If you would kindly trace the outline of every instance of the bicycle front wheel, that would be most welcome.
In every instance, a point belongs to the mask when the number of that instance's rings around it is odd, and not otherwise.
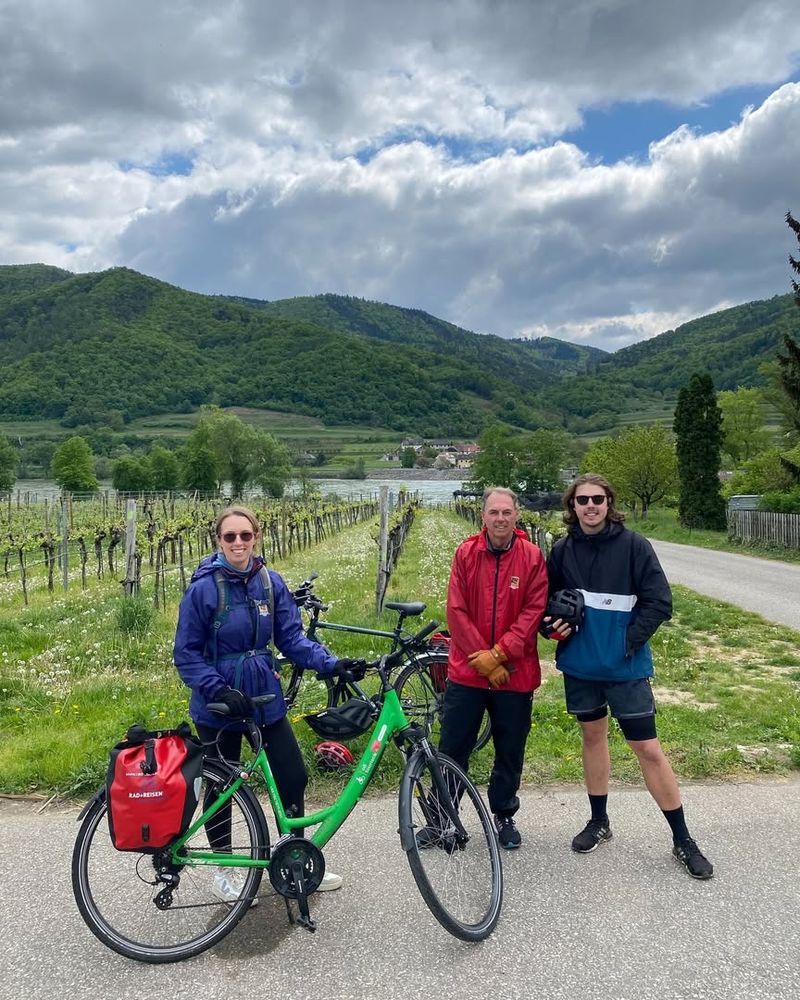
[[[399,795],[399,818],[401,842],[406,852],[414,879],[427,906],[445,929],[458,938],[469,941],[483,940],[492,932],[498,920],[502,904],[503,882],[500,853],[491,817],[476,787],[460,767],[448,757],[418,749],[412,755],[405,768]],[[444,780],[437,782],[436,767]]]
[[[245,916],[255,897],[264,871],[260,868],[221,868],[205,865],[171,865],[167,870],[178,878],[170,895],[157,869],[167,857],[116,851],[110,839],[106,798],[102,795],[87,811],[77,836],[72,859],[72,885],[79,911],[90,929],[106,946],[127,957],[150,963],[174,962],[195,956],[220,941]],[[269,857],[269,837],[263,812],[250,789],[243,786],[232,796],[231,801],[186,843],[186,850],[231,852],[258,860]],[[197,815],[211,804],[225,782],[224,770],[206,761],[204,767]],[[228,902],[220,898],[219,874],[241,873],[239,895],[231,901],[229,883],[227,887]]]
[[[433,743],[438,744],[440,735],[448,657],[445,652],[429,652],[415,657],[403,670],[394,685],[403,710],[410,722],[422,726]],[[475,747],[477,751],[487,744],[491,734],[491,725],[488,713],[484,714]]]
[[[292,714],[302,714],[321,710],[327,707],[333,707],[335,683],[333,679],[328,677],[320,677],[313,671],[305,671],[289,661],[282,661],[279,678],[287,706],[292,710]]]

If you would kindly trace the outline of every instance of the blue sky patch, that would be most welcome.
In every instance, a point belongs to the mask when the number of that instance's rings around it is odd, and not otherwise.
[[[604,109],[592,109],[584,112],[584,126],[564,134],[562,138],[575,144],[592,158],[610,164],[627,158],[646,163],[649,143],[663,139],[684,123],[702,134],[725,130],[740,120],[743,109],[749,105],[757,107],[777,89],[776,85],[733,88],[709,99],[701,106],[677,106],[660,101],[632,102],[621,102]]]
[[[119,161],[118,166],[124,173],[136,169],[142,170],[153,176],[161,177],[166,176],[189,176],[193,169],[195,160],[192,154],[177,152],[167,152],[151,163],[139,163],[127,160]]]

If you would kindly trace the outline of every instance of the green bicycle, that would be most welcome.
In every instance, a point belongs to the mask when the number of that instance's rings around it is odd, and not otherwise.
[[[256,755],[249,764],[229,763],[215,758],[204,760],[198,812],[186,833],[158,854],[140,854],[115,851],[109,836],[105,788],[99,790],[82,811],[72,861],[72,885],[79,911],[92,932],[108,947],[129,958],[156,964],[191,958],[216,944],[236,927],[255,899],[265,870],[275,891],[297,910],[296,923],[312,932],[316,927],[307,902],[326,872],[322,849],[344,823],[366,789],[390,741],[407,757],[399,792],[399,835],[417,886],[431,913],[448,932],[466,941],[482,941],[495,929],[502,905],[503,881],[500,854],[491,818],[477,788],[459,766],[432,747],[422,727],[410,724],[389,678],[401,650],[374,663],[383,694],[381,711],[364,751],[345,787],[331,805],[300,818],[286,815],[256,726],[249,720],[249,736]],[[237,870],[241,877],[241,892],[233,902],[223,902],[213,894],[216,868]],[[272,846],[264,812],[251,784],[258,775],[263,779],[280,836]],[[421,644],[436,626],[433,622],[414,638]],[[306,827],[315,827],[311,836],[303,836]]]

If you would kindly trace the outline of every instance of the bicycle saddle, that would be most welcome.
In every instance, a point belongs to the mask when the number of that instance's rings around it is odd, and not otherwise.
[[[384,607],[389,609],[398,611],[407,616],[415,616],[421,614],[426,608],[426,604],[422,602],[411,602],[407,603],[399,602],[385,602]]]

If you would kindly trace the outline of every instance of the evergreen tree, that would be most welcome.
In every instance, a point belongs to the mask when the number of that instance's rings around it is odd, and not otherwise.
[[[784,417],[787,429],[794,438],[800,433],[800,342],[784,331],[783,336],[784,355],[778,350],[777,357],[778,366],[776,384],[779,394],[778,403]],[[792,217],[791,213],[787,213],[786,220],[800,244],[800,223]],[[800,283],[792,277],[791,281],[796,303],[800,308]],[[795,274],[800,275],[800,259],[789,255],[790,265]]]
[[[695,373],[679,393],[673,428],[675,433],[680,485],[678,511],[680,521],[685,527],[724,530],[726,526],[725,503],[721,495],[719,476],[722,439],[722,417],[711,377],[708,373]]]
[[[53,478],[62,490],[69,492],[95,492],[99,485],[94,472],[93,463],[93,454],[90,446],[86,440],[79,436],[74,436],[61,443],[54,452],[51,468]]]

